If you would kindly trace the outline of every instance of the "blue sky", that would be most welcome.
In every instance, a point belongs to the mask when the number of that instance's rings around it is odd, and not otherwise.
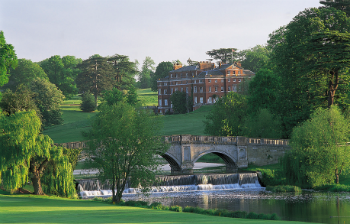
[[[215,0],[176,0],[130,0],[126,1],[114,0],[62,0],[58,1],[50,0],[0,0],[0,30],[4,31],[6,42],[14,45],[18,58],[26,58],[36,62],[55,55],[71,55],[84,59],[94,54],[105,56],[117,54],[128,55],[132,61],[136,59],[141,63],[146,56],[150,56],[157,64],[163,61],[170,61],[178,59],[185,63],[189,57],[193,60],[200,61],[208,58],[205,52],[212,49],[233,47],[240,50],[247,49],[259,44],[263,45],[267,42],[269,34],[280,27],[287,24],[301,11],[307,8],[320,6],[319,0]]]

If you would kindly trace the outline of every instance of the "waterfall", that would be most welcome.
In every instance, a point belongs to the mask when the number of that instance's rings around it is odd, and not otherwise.
[[[256,173],[238,173],[234,174],[220,174],[198,175],[190,175],[168,176],[158,176],[150,190],[151,193],[164,192],[184,192],[193,191],[224,190],[233,189],[256,188],[261,188]],[[96,179],[92,179],[88,180],[77,180],[78,184],[78,190],[80,193],[81,197],[86,198],[98,196],[111,196],[112,194],[110,181],[108,181],[101,183]],[[130,183],[128,182],[123,194],[132,194],[139,193],[141,189],[129,187]]]

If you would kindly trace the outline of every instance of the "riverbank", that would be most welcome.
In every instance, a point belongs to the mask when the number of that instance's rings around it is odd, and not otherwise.
[[[195,224],[218,223],[244,224],[253,223],[263,224],[267,223],[284,224],[301,224],[306,222],[280,221],[241,219],[237,219],[188,213],[183,213],[168,211],[161,211],[134,207],[122,206],[117,206],[98,201],[65,199],[61,198],[44,196],[24,195],[0,195],[0,219],[2,223],[159,223],[191,223]]]

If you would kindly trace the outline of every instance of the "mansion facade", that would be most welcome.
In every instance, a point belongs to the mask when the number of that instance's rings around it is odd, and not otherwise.
[[[218,67],[215,66],[215,63],[204,61],[202,62],[198,62],[196,65],[184,66],[177,64],[174,65],[174,69],[170,71],[167,77],[157,80],[158,92],[158,113],[163,114],[168,111],[172,112],[172,105],[170,101],[170,96],[176,91],[186,92],[189,96],[193,96],[193,110],[197,109],[202,105],[215,103],[216,99],[223,96],[227,93],[232,91],[235,92],[240,92],[243,85],[241,85],[256,74],[249,70],[244,70],[239,62],[230,64],[221,64],[220,62]]]

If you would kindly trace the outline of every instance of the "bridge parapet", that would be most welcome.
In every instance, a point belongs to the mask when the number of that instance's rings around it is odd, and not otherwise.
[[[236,145],[237,143],[237,137],[235,136],[226,137],[218,136],[205,136],[187,135],[174,135],[170,136],[164,136],[165,142],[167,143],[171,143],[190,144],[222,144],[226,145],[227,144],[231,144]]]

